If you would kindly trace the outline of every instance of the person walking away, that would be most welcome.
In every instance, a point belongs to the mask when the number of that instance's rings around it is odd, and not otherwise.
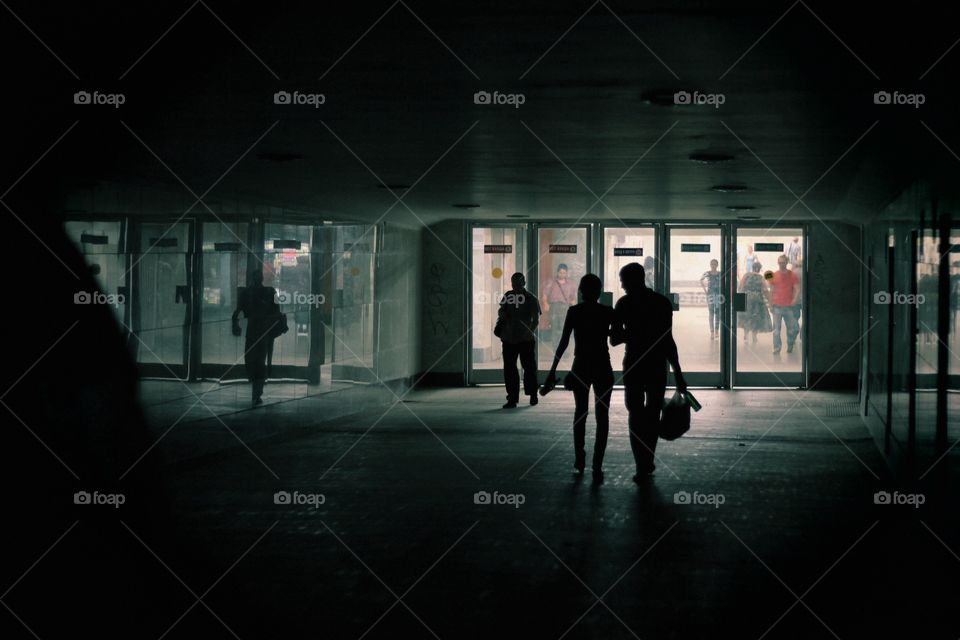
[[[680,366],[677,348],[672,332],[672,304],[668,298],[646,287],[644,269],[639,263],[630,263],[620,270],[621,285],[626,294],[617,301],[614,311],[614,321],[611,331],[611,345],[626,344],[623,364],[626,407],[628,411],[630,442],[636,465],[635,483],[643,482],[655,469],[654,459],[659,433],[660,414],[663,405],[667,378],[667,363],[672,367],[678,391],[685,393],[687,387]]]
[[[280,310],[276,300],[276,289],[263,286],[263,273],[259,268],[248,273],[247,285],[238,295],[238,305],[231,318],[233,335],[239,337],[242,333],[239,321],[239,313],[243,313],[247,321],[247,325],[244,348],[244,359],[247,376],[252,386],[252,401],[254,405],[262,404],[262,395],[267,375],[267,355],[278,325],[281,321]]]
[[[556,371],[560,361],[569,344],[571,333],[575,341],[575,356],[566,386],[573,391],[575,403],[573,430],[575,455],[574,467],[578,474],[583,474],[586,459],[585,444],[586,423],[589,411],[589,395],[591,386],[594,392],[596,428],[592,462],[592,475],[595,484],[603,484],[602,465],[609,432],[609,407],[614,381],[608,346],[608,339],[614,319],[614,308],[598,303],[602,290],[601,278],[593,274],[587,274],[580,279],[579,289],[583,302],[568,308],[563,326],[562,333],[546,385],[556,384]]]
[[[524,393],[529,396],[531,405],[537,405],[537,367],[535,358],[536,330],[541,312],[539,303],[534,295],[525,289],[526,281],[524,275],[518,272],[511,277],[512,289],[503,296],[499,305],[497,325],[494,333],[502,340],[503,371],[507,396],[503,408],[515,408],[519,402],[520,377],[517,367],[518,357],[523,370],[523,383]]]

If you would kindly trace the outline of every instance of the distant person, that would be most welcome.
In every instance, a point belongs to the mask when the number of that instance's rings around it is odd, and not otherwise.
[[[791,268],[795,270],[797,269],[802,256],[802,252],[799,237],[794,237],[788,247],[786,255]]]
[[[711,335],[711,340],[716,339],[718,335],[721,317],[720,308],[720,273],[718,269],[719,263],[715,258],[710,261],[710,269],[701,276],[700,285],[706,297],[708,312],[708,319]]]
[[[654,256],[647,256],[644,261],[645,277],[645,283],[647,287],[652,290],[656,290],[656,274],[655,270],[656,262]]]
[[[512,289],[503,296],[499,305],[498,318],[495,333],[502,341],[503,366],[507,400],[503,408],[515,408],[519,400],[520,378],[517,366],[518,356],[523,370],[523,381],[524,393],[529,396],[531,405],[537,405],[537,366],[535,356],[536,330],[541,312],[540,306],[535,296],[525,289],[526,281],[524,275],[518,272],[513,274],[511,278]]]
[[[753,266],[756,261],[756,256],[754,253],[754,244],[747,244],[747,254],[745,260],[745,275],[748,275],[754,272]]]
[[[277,301],[275,288],[263,286],[263,272],[257,268],[248,274],[247,285],[240,293],[236,310],[232,313],[232,330],[234,337],[242,334],[238,316],[242,311],[247,321],[247,326],[244,349],[244,359],[247,375],[252,385],[252,401],[254,405],[262,404],[262,395],[267,375],[267,358],[273,338],[279,334],[279,325],[283,321]]]
[[[740,315],[741,325],[744,330],[744,342],[748,342],[751,332],[753,335],[752,343],[756,344],[758,340],[758,333],[767,333],[772,332],[772,323],[766,299],[767,295],[767,285],[761,273],[762,266],[759,261],[754,260],[751,265],[751,272],[745,274],[738,285],[738,291],[745,295],[745,309]]]
[[[557,267],[555,276],[545,284],[542,294],[543,302],[543,312],[548,314],[552,339],[558,340],[561,332],[566,314],[570,306],[577,303],[577,292],[576,285],[568,279],[568,264],[560,263]]]
[[[680,367],[677,349],[672,333],[672,304],[670,300],[648,288],[645,283],[645,271],[639,263],[630,263],[620,270],[621,285],[626,294],[616,302],[611,338],[611,345],[627,344],[623,364],[626,406],[629,413],[630,442],[636,465],[634,481],[640,483],[655,470],[654,455],[659,435],[660,414],[663,404],[667,378],[667,362],[672,366],[678,390],[686,392],[686,384]]]
[[[778,260],[778,272],[768,272],[768,289],[773,319],[773,354],[779,354],[782,346],[781,329],[781,322],[786,325],[787,343],[787,352],[792,353],[799,330],[798,317],[798,306],[800,298],[800,281],[796,274],[787,268],[788,260],[787,255],[779,255]]]
[[[555,383],[556,371],[561,358],[568,346],[571,332],[575,340],[575,356],[566,386],[573,391],[575,402],[575,412],[573,425],[575,456],[574,469],[582,475],[585,467],[585,430],[589,407],[589,394],[591,385],[594,391],[595,403],[596,432],[592,463],[593,481],[600,485],[603,481],[602,465],[609,431],[609,407],[614,381],[608,347],[608,339],[614,318],[613,308],[598,303],[602,289],[601,279],[592,273],[581,277],[579,288],[583,302],[570,307],[566,316],[560,340],[547,381]]]

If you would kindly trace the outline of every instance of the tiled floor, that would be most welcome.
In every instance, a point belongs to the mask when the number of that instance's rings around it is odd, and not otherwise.
[[[329,422],[307,409],[309,399],[223,416],[232,433],[210,420],[184,425],[185,435],[167,445],[171,453],[189,445],[191,436],[230,443],[201,458],[182,452],[168,469],[172,510],[183,544],[203,562],[171,561],[172,568],[198,593],[216,583],[204,602],[225,624],[200,605],[176,623],[166,638],[215,637],[238,637],[411,638],[808,638],[957,638],[960,624],[950,616],[959,595],[960,539],[954,511],[932,481],[913,487],[893,487],[886,478],[881,458],[855,410],[855,396],[840,393],[775,391],[700,391],[703,407],[687,437],[659,446],[658,472],[646,486],[634,485],[621,391],[615,392],[605,484],[597,488],[572,476],[571,396],[558,390],[535,406],[503,411],[501,388],[415,391],[401,403]],[[170,583],[170,595],[142,637],[159,637],[191,603],[181,584]],[[925,505],[875,505],[875,491],[923,492]],[[240,444],[255,424],[272,424],[271,436]],[[503,504],[476,504],[475,493],[484,491]],[[292,504],[274,504],[277,491],[289,492]],[[158,563],[157,579],[171,578]]]

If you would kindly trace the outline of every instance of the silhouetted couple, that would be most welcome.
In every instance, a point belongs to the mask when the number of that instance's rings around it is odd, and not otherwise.
[[[668,362],[673,369],[678,390],[684,392],[686,388],[672,331],[672,303],[646,286],[644,267],[632,262],[620,270],[621,285],[626,294],[618,300],[615,309],[599,303],[603,283],[596,275],[588,274],[581,279],[579,289],[583,302],[569,308],[553,363],[546,384],[555,383],[556,369],[573,333],[576,345],[574,361],[564,386],[573,391],[575,400],[574,432],[575,470],[581,474],[586,466],[585,429],[589,403],[589,389],[593,387],[595,399],[596,433],[592,464],[593,478],[596,483],[603,483],[602,464],[609,432],[609,405],[614,381],[607,340],[613,345],[626,344],[623,368],[626,407],[629,414],[630,443],[636,466],[635,482],[641,482],[655,470],[654,456],[659,434],[660,415],[666,388]]]

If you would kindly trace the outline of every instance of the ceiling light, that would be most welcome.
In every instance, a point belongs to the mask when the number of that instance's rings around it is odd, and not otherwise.
[[[745,185],[729,184],[719,184],[711,187],[711,190],[722,193],[737,193],[746,191],[749,189]]]
[[[729,154],[709,153],[703,153],[699,152],[697,153],[693,153],[688,156],[688,159],[694,162],[708,164],[712,164],[726,162],[734,160],[735,156]]]
[[[748,205],[732,205],[725,207],[730,211],[734,212],[739,211],[750,211],[756,209],[756,207]]]

